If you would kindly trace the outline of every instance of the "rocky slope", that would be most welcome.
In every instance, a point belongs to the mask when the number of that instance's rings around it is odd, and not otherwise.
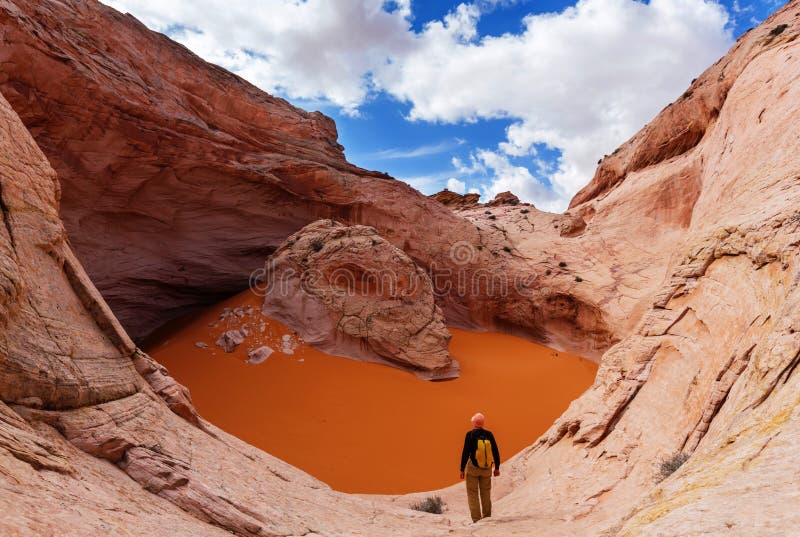
[[[604,354],[595,385],[573,405],[540,441],[516,461],[524,477],[501,504],[509,516],[522,518],[502,527],[505,535],[522,534],[534,526],[555,535],[783,535],[799,521],[796,510],[782,508],[796,501],[798,378],[794,373],[800,351],[798,325],[800,225],[800,140],[795,126],[800,119],[800,41],[800,2],[795,1],[740,39],[727,56],[698,78],[687,92],[619,150],[600,167],[594,181],[575,200],[570,211],[589,220],[584,234],[613,247],[632,248],[650,238],[649,248],[660,249],[668,271],[654,293],[625,311],[644,310],[632,333]],[[689,456],[687,464],[659,484],[659,461],[680,452]],[[598,229],[599,222],[609,223],[608,211],[617,212],[617,228]],[[661,235],[672,226],[683,230],[676,238]],[[684,139],[699,124],[703,134]]]
[[[170,535],[345,535],[355,527],[369,534],[420,535],[431,527],[407,509],[378,509],[369,501],[339,494],[301,472],[229,436],[198,417],[184,391],[163,370],[133,345],[73,255],[58,217],[58,183],[54,173],[6,101],[0,97],[0,199],[4,226],[0,227],[1,298],[0,309],[0,501],[0,532],[3,536],[128,534],[161,536],[168,527]]]
[[[534,297],[517,293],[487,300],[487,283],[468,299],[449,297],[444,311],[463,322],[502,324],[566,346],[589,340],[599,355],[616,338],[621,339],[604,353],[596,382],[537,443],[503,466],[494,518],[466,527],[461,488],[441,491],[453,510],[443,518],[406,511],[410,498],[358,498],[335,493],[310,477],[228,436],[197,417],[184,391],[130,342],[72,254],[58,217],[56,177],[7,104],[0,100],[2,231],[0,406],[0,502],[3,535],[47,534],[67,529],[75,534],[113,533],[156,534],[166,526],[175,535],[410,535],[677,536],[714,535],[782,536],[798,525],[796,469],[800,464],[800,376],[795,374],[800,357],[800,159],[800,83],[800,1],[794,0],[745,36],[683,96],[602,164],[594,180],[574,201],[568,215],[553,215],[517,205],[452,211],[429,199],[410,203],[423,226],[432,220],[444,238],[424,245],[406,220],[383,220],[375,225],[380,234],[429,267],[447,244],[448,266],[496,267],[496,274],[534,274],[525,284]],[[157,78],[142,86],[117,51],[145,55],[147,67],[179,53],[186,67],[243,85],[162,39],[160,48],[149,47],[157,38],[130,19],[90,3],[16,3],[1,2],[4,82],[0,84],[64,177],[62,188],[68,229],[67,190],[101,188],[114,198],[116,176],[106,169],[105,182],[75,181],[68,132],[105,132],[67,101],[62,108],[89,123],[71,125],[42,88],[51,77],[80,97],[97,92],[83,107],[113,97],[85,81],[91,72],[129,97],[128,88],[160,88]],[[311,199],[339,200],[347,223],[354,213],[378,220],[378,192],[397,204],[422,198],[398,183],[336,166],[318,153],[307,174],[286,175],[281,186],[303,195],[270,198],[314,214],[329,206]],[[263,172],[270,185],[277,183],[272,157],[260,159],[225,149],[214,162]],[[83,164],[143,170],[143,150],[119,159],[94,145],[95,162],[85,152]],[[176,266],[165,264],[148,280],[158,291],[177,281],[170,304],[189,304]],[[213,152],[223,146],[183,134],[157,146]],[[680,451],[689,461],[660,482],[659,461]],[[158,107],[138,104],[106,117],[110,126]],[[147,183],[137,192],[125,191],[132,203],[157,185],[169,201],[175,181]],[[132,122],[108,135],[119,143],[148,132]],[[107,31],[108,54],[87,54]],[[176,201],[167,226],[184,229]],[[154,132],[178,132],[184,123],[167,121]],[[239,183],[220,176],[212,178],[234,193]],[[111,294],[113,274],[95,268]],[[138,302],[123,312],[152,311],[127,289]],[[69,156],[59,164],[57,139]],[[242,259],[238,241],[232,258]]]

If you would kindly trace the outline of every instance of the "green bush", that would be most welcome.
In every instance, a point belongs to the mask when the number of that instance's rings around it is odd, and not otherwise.
[[[659,466],[658,476],[660,481],[662,481],[668,477],[676,471],[689,459],[690,455],[684,452],[676,452],[670,456],[662,459]]]
[[[557,265],[562,268],[563,268],[567,267],[567,263],[563,261],[562,261]]]
[[[444,503],[439,495],[428,497],[421,501],[415,503],[410,506],[411,509],[434,514],[442,514]]]

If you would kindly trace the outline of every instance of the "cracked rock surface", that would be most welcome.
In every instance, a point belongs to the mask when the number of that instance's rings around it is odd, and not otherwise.
[[[381,237],[374,228],[363,226],[345,226],[331,220],[321,220],[310,224],[288,238],[266,263],[264,314],[279,320],[300,334],[304,341],[326,352],[363,360],[386,363],[409,370],[424,378],[439,380],[458,376],[459,367],[448,351],[450,338],[441,309],[435,302],[434,290],[428,274],[403,252]]]

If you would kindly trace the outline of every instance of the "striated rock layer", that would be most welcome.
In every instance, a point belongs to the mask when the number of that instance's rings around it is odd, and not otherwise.
[[[438,303],[452,326],[508,331],[596,359],[621,334],[605,320],[606,309],[588,293],[572,292],[570,282],[550,281],[536,251],[532,258],[513,249],[501,235],[464,219],[400,181],[352,166],[344,158],[333,121],[321,114],[304,112],[255,88],[238,77],[205,62],[162,35],[147,30],[141,23],[93,0],[0,0],[0,87],[58,173],[62,186],[61,215],[79,259],[125,328],[137,341],[168,319],[246,288],[249,277],[289,235],[315,220],[331,218],[347,225],[368,225],[430,273],[435,271]]]
[[[287,535],[343,535],[357,527],[368,534],[417,536],[429,530],[422,516],[402,508],[376,509],[372,502],[336,493],[320,482],[215,428],[198,417],[185,390],[173,381],[164,369],[135,347],[74,258],[58,215],[56,176],[6,101],[0,97],[0,205],[4,226],[0,226],[0,432],[0,533],[5,537],[33,535],[162,535],[167,527],[171,535],[221,535],[258,536]]]
[[[450,337],[440,308],[436,305],[433,287],[428,274],[400,250],[379,236],[374,228],[363,226],[344,226],[331,220],[322,220],[310,224],[291,236],[267,261],[264,285],[264,313],[283,322],[301,334],[304,341],[321,350],[353,358],[396,365],[410,370],[423,378],[439,380],[458,376],[458,365],[447,350]]]
[[[625,248],[654,267],[666,267],[665,278],[643,272],[636,274],[656,289],[637,301],[628,301],[629,290],[620,286],[615,292],[620,309],[635,318],[634,331],[604,354],[594,386],[572,406],[535,445],[512,463],[521,473],[516,489],[497,504],[513,520],[506,524],[494,521],[474,535],[524,535],[532,531],[544,535],[656,536],[784,535],[798,524],[796,480],[800,378],[795,372],[799,354],[800,246],[800,141],[795,128],[800,120],[800,2],[792,1],[760,26],[742,37],[725,57],[694,81],[692,88],[601,165],[592,183],[573,200],[570,212],[587,220],[586,229],[572,241],[590,237],[610,248]],[[660,462],[682,452],[689,461],[661,482]]]
[[[467,527],[461,487],[439,491],[451,509],[443,518],[404,509],[413,498],[358,498],[334,493],[318,481],[229,437],[193,414],[190,401],[165,371],[136,351],[72,255],[57,217],[55,176],[4,101],[0,101],[3,231],[0,233],[0,524],[4,536],[57,533],[68,527],[74,534],[121,533],[178,535],[785,536],[798,526],[796,470],[800,465],[800,0],[794,0],[742,38],[724,58],[695,81],[691,89],[600,166],[596,178],[575,198],[569,214],[554,215],[513,204],[453,211],[394,182],[317,161],[265,158],[227,149],[243,141],[210,142],[209,124],[197,121],[198,114],[137,128],[159,106],[169,112],[175,103],[163,94],[158,106],[137,105],[180,78],[183,67],[196,75],[197,92],[220,90],[218,105],[237,118],[237,96],[247,92],[268,99],[135,23],[93,3],[1,3],[4,44],[2,85],[62,174],[65,204],[70,191],[78,191],[102,208],[96,187],[112,197],[117,188],[141,212],[124,214],[119,203],[104,208],[133,223],[146,207],[135,205],[138,196],[162,203],[163,231],[189,228],[183,208],[205,216],[198,202],[164,204],[151,188],[168,200],[192,190],[190,175],[162,183],[142,167],[148,153],[156,169],[180,169],[185,156],[220,151],[209,161],[245,170],[236,182],[224,174],[210,177],[227,195],[243,185],[282,185],[261,216],[288,208],[285,236],[309,216],[336,202],[348,224],[358,216],[427,269],[444,259],[471,277],[493,268],[489,276],[530,275],[505,294],[493,294],[488,276],[474,291],[448,295],[442,302],[449,317],[475,326],[491,323],[570,346],[590,345],[602,359],[596,382],[536,444],[502,466],[493,518]],[[149,311],[142,294],[126,289],[134,307],[120,310],[130,320],[140,306],[142,313],[186,302],[187,291],[198,282],[188,269],[184,282],[175,265],[156,263],[148,280],[159,291],[172,281],[174,295]],[[82,108],[113,98],[106,85],[131,98],[118,104],[125,113],[93,108],[112,127],[100,129],[69,100],[57,107],[40,85],[60,85],[71,90],[59,96],[84,100]],[[104,148],[135,139],[127,159],[70,152],[70,129],[108,135]],[[141,189],[124,189],[109,170],[83,182],[68,163],[138,169]],[[136,137],[181,132],[188,124],[206,129],[205,138],[177,135],[158,145]],[[663,479],[659,461],[682,452],[689,461]],[[156,65],[172,78],[143,81],[137,74]],[[120,60],[125,54],[145,58],[140,72]],[[231,260],[243,259],[233,232],[214,239],[236,243]],[[94,267],[108,294],[114,274]],[[178,235],[163,243],[190,250]],[[139,257],[144,249],[142,239],[129,243]],[[81,215],[87,224],[100,215],[88,210]],[[169,161],[162,160],[172,149],[181,150]],[[109,45],[99,56],[98,39]]]

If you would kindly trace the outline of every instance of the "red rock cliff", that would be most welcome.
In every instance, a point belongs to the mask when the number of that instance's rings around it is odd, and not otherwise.
[[[137,340],[172,317],[247,287],[249,276],[285,238],[316,219],[331,218],[346,224],[369,224],[426,270],[437,271],[438,301],[449,322],[458,326],[503,329],[595,357],[617,337],[589,293],[573,294],[569,282],[549,282],[537,258],[518,255],[494,229],[464,219],[400,181],[347,164],[332,121],[319,113],[307,113],[268,95],[230,73],[205,62],[166,37],[146,29],[141,23],[93,0],[40,1],[0,0],[0,87],[51,162],[62,183],[61,215],[79,259],[125,328]],[[494,277],[504,282],[493,295],[458,283],[466,281],[485,287]],[[545,287],[547,294],[530,293]]]

